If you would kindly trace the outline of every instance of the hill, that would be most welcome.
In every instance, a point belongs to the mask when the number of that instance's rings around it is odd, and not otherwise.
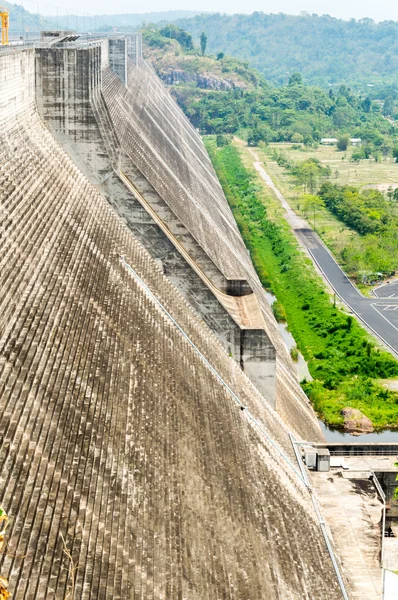
[[[322,16],[305,14],[298,16],[282,14],[267,14],[256,12],[250,15],[240,15],[202,14],[190,19],[178,20],[177,24],[191,33],[196,40],[203,31],[207,34],[209,52],[224,52],[248,61],[262,73],[267,79],[278,85],[286,83],[290,74],[297,71],[301,72],[306,82],[323,86],[345,83],[355,83],[359,86],[398,83],[398,23],[391,21],[376,23],[370,19],[344,21],[327,15]]]
[[[376,102],[344,85],[328,93],[318,87],[305,85],[299,72],[292,74],[287,85],[276,87],[265,80],[263,76],[246,62],[223,54],[202,56],[191,35],[181,28],[168,24],[157,30],[152,26],[143,31],[145,55],[152,63],[158,75],[169,85],[179,104],[196,128],[207,134],[239,134],[246,138],[252,146],[260,141],[269,142],[289,141],[310,144],[319,142],[322,138],[345,133],[360,138],[378,149],[379,154],[387,136],[391,141],[395,133],[394,118],[396,114],[395,101],[391,95],[385,103]]]
[[[264,80],[256,70],[250,67],[248,62],[220,54],[215,57],[206,55],[202,56],[198,48],[194,47],[192,36],[182,29],[170,23],[158,30],[151,26],[143,30],[144,48],[145,58],[151,62],[159,77],[167,84],[175,86],[188,86],[211,90],[253,89],[259,85],[260,81],[265,84]]]

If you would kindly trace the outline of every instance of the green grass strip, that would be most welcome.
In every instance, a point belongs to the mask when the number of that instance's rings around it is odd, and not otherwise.
[[[398,377],[398,362],[388,353],[378,348],[366,332],[353,317],[334,306],[323,282],[317,274],[311,262],[300,250],[294,237],[280,211],[274,209],[273,198],[259,184],[256,173],[246,168],[237,149],[231,145],[218,149],[211,139],[205,139],[206,146],[246,245],[250,251],[252,260],[263,285],[274,293],[287,320],[289,328],[308,365],[313,381],[301,383],[315,409],[328,424],[337,427],[344,423],[339,411],[345,407],[356,408],[370,418],[375,428],[398,427],[398,394],[388,390],[378,383],[379,379]]]

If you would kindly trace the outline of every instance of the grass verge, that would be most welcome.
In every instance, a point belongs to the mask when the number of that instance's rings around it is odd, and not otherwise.
[[[238,149],[231,145],[218,149],[212,139],[206,138],[205,143],[210,156],[262,284],[274,293],[287,319],[289,329],[308,364],[313,381],[301,383],[319,415],[331,426],[341,427],[344,422],[340,412],[343,407],[356,408],[369,417],[376,429],[398,426],[398,394],[381,386],[376,379],[387,379],[398,376],[398,362],[388,353],[376,347],[375,343],[354,318],[333,305],[322,281],[316,272],[311,262],[299,249],[296,241],[274,200],[254,171],[245,167]]]

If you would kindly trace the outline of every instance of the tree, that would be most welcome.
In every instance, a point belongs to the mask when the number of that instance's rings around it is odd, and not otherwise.
[[[354,150],[351,156],[351,161],[354,162],[358,163],[365,158],[365,154],[362,148],[359,149],[355,150]]]
[[[390,116],[394,114],[395,110],[395,102],[392,96],[388,96],[385,100],[384,103],[382,113],[385,116]]]
[[[302,75],[300,73],[296,72],[290,76],[288,85],[291,86],[298,85],[302,85],[303,83]]]
[[[249,131],[247,143],[248,143],[248,146],[254,147],[258,145],[258,144],[262,139],[261,131],[259,129],[255,128]]]
[[[180,44],[180,45],[187,50],[193,50],[194,46],[192,36],[183,29],[178,27],[173,24],[168,24],[159,31],[162,36],[172,39],[176,39]]]
[[[303,207],[303,212],[308,215],[309,212],[313,213],[313,228],[316,232],[316,215],[325,205],[323,199],[319,196],[310,194],[306,194],[301,197],[301,203]]]
[[[232,140],[232,136],[228,135],[221,134],[217,134],[216,139],[216,143],[217,147],[222,147],[226,146],[230,144]]]
[[[320,161],[314,158],[311,158],[296,164],[291,171],[298,185],[302,185],[304,189],[309,191],[312,196],[315,193],[321,181],[330,176],[331,172],[329,167],[324,167],[320,162]]]
[[[364,112],[369,113],[371,109],[372,103],[371,99],[368,97],[367,97],[363,100],[362,105]]]
[[[291,142],[295,144],[298,144],[303,142],[304,140],[303,135],[297,132],[296,132],[292,135],[291,140]]]
[[[224,54],[223,52],[219,52],[218,54],[217,52],[216,59],[218,60],[222,60],[224,58]]]
[[[203,31],[200,36],[200,41],[201,53],[203,57],[205,54],[207,43],[207,37],[205,33]]]
[[[340,151],[346,151],[350,142],[350,136],[347,134],[341,134],[343,135],[339,136],[337,143],[337,149]]]

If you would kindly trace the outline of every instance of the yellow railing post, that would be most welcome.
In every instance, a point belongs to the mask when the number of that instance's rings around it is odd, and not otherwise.
[[[3,45],[8,45],[9,39],[8,35],[9,23],[9,15],[8,10],[4,7],[0,7],[0,13],[2,30],[1,43]]]

